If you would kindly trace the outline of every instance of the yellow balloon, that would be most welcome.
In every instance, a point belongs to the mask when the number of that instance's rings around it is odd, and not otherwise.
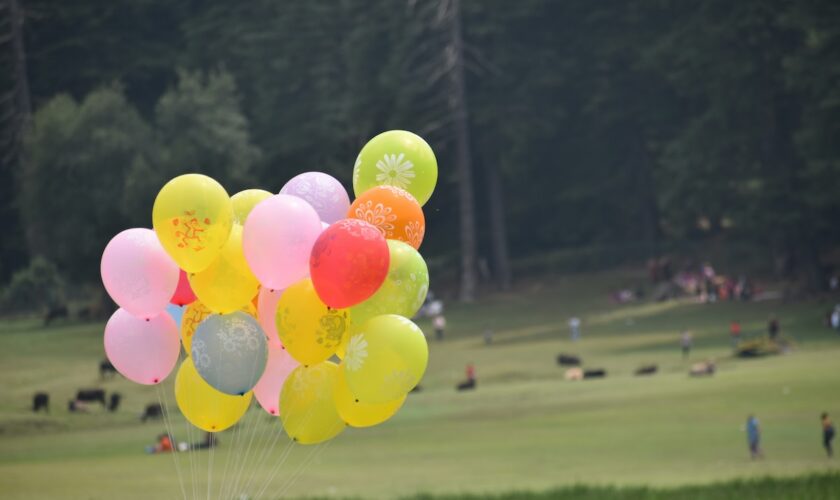
[[[391,402],[379,404],[364,403],[357,400],[350,390],[344,374],[344,370],[340,370],[334,388],[334,397],[339,415],[346,423],[354,427],[367,427],[379,424],[391,418],[400,408],[406,399],[406,395]]]
[[[248,189],[237,193],[231,197],[234,214],[234,223],[240,225],[244,225],[246,219],[251,210],[260,202],[273,195],[271,192],[259,189]]]
[[[212,178],[198,174],[186,174],[172,179],[161,189],[155,200],[153,210],[153,223],[154,229],[164,249],[182,269],[189,273],[199,272],[207,268],[216,258],[228,239],[233,222],[233,210],[231,201],[225,189]]]
[[[186,419],[195,426],[207,432],[217,432],[228,428],[240,420],[249,408],[252,397],[251,391],[241,396],[225,394],[213,388],[203,380],[196,370],[192,360],[188,358],[182,362],[175,380],[175,396],[178,407]]]
[[[208,268],[203,271],[189,275],[190,286],[197,297],[203,304],[215,312],[222,313],[227,313],[236,311],[248,304],[258,292],[259,282],[250,270],[245,260],[242,245],[242,226],[234,225],[230,232],[230,236],[218,257]]]
[[[275,317],[278,335],[285,348],[294,359],[305,365],[313,365],[326,360],[335,353],[350,326],[351,320],[348,309],[332,309],[325,305],[317,295],[310,279],[307,278],[296,283],[285,290],[279,300]]]
[[[428,359],[428,347],[423,332],[413,322],[401,316],[388,314],[375,317],[364,323],[349,339],[342,364],[349,388],[356,398],[365,403],[385,403],[394,401],[406,394],[418,384],[425,371]]]
[[[182,319],[180,330],[182,344],[186,352],[187,356],[190,356],[192,337],[197,327],[203,320],[214,312],[198,300],[196,300],[185,309]],[[254,317],[257,315],[255,306],[251,303],[239,309]]]
[[[279,404],[280,414],[284,428],[289,437],[301,444],[314,444],[331,439],[339,434],[347,427],[339,415],[333,395],[334,389],[340,369],[337,365],[331,362],[324,362],[309,366],[300,365],[288,376],[281,391]]]
[[[334,354],[338,359],[343,360],[345,355],[346,348],[350,337],[354,333],[353,328],[356,324],[354,321],[349,330],[343,336],[341,341]]]

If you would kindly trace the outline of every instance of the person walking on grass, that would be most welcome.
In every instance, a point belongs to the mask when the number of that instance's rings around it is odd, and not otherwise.
[[[581,320],[577,317],[573,317],[569,320],[569,324],[571,335],[571,340],[576,341],[580,338],[581,332]]]
[[[747,420],[746,428],[750,453],[753,460],[764,457],[760,444],[761,431],[759,421],[754,415],[750,414]]]
[[[681,333],[681,340],[680,342],[682,351],[682,355],[683,359],[689,358],[690,351],[693,345],[693,337],[690,331],[686,330]]]
[[[776,340],[780,332],[780,326],[779,321],[775,315],[771,315],[769,320],[767,330],[768,328],[768,335],[771,340]]]
[[[829,417],[828,413],[824,412],[821,416],[822,427],[823,433],[823,445],[829,458],[833,456],[832,442],[835,434],[835,430],[833,425]]]
[[[740,340],[741,332],[741,326],[739,321],[735,320],[730,323],[730,335],[733,349],[736,349]]]
[[[433,326],[435,330],[436,341],[443,341],[446,325],[446,319],[442,314],[438,314],[433,320]]]

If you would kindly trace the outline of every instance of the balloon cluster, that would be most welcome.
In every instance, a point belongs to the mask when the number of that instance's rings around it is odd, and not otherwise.
[[[159,384],[177,365],[182,344],[187,356],[178,369],[175,382],[176,401],[181,412],[194,425],[208,432],[222,431],[236,423],[248,409],[253,395],[266,412],[279,416],[286,433],[298,443],[313,444],[333,438],[348,425],[365,428],[390,419],[423,376],[429,353],[423,332],[411,320],[426,298],[429,282],[428,269],[418,250],[424,238],[425,220],[421,206],[430,198],[437,180],[437,163],[432,149],[421,137],[406,131],[388,131],[367,142],[355,162],[352,182],[357,199],[352,203],[338,180],[321,172],[307,172],[290,179],[276,195],[256,188],[230,196],[218,182],[201,174],[185,174],[170,180],[157,195],[153,211],[153,229],[132,228],[115,235],[104,250],[100,269],[105,289],[120,307],[107,322],[104,337],[106,355],[120,373],[140,384]],[[179,328],[165,311],[169,303],[185,308]]]

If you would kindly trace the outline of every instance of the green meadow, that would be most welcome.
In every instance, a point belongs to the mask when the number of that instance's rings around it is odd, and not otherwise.
[[[101,382],[97,365],[103,357],[102,324],[61,323],[44,329],[38,320],[9,320],[0,324],[0,480],[3,498],[226,498],[335,497],[384,498],[443,495],[447,498],[476,498],[490,494],[510,498],[767,498],[770,490],[784,497],[830,498],[840,494],[840,457],[829,461],[821,446],[819,414],[825,410],[840,419],[840,336],[821,324],[828,301],[699,304],[689,299],[616,305],[608,299],[609,290],[641,282],[644,276],[627,270],[531,281],[506,294],[489,295],[473,305],[447,304],[448,331],[443,342],[435,341],[428,321],[419,322],[429,336],[430,360],[421,391],[411,394],[398,415],[374,429],[349,429],[327,444],[306,447],[288,442],[277,422],[255,406],[235,429],[222,432],[216,450],[147,456],[142,450],[167,428],[165,421],[139,422],[144,405],[161,401],[171,410],[171,429],[178,440],[198,441],[203,437],[184,423],[175,406],[171,377],[160,388],[135,385],[119,377]],[[732,358],[727,325],[737,318],[747,336],[763,335],[770,314],[778,314],[783,335],[796,343],[789,354],[758,359]],[[68,414],[66,405],[77,389],[92,387],[123,394],[123,404],[115,414],[94,406],[88,414]],[[579,355],[587,368],[607,369],[605,379],[568,382],[554,359],[561,352]],[[749,459],[743,423],[751,412],[761,420],[766,458],[755,462]],[[689,378],[690,363],[714,358],[719,371],[711,378]],[[458,394],[454,389],[469,362],[476,366],[477,390]],[[51,395],[51,413],[31,413],[31,396],[41,390]],[[688,361],[679,352],[679,331],[691,330],[696,343]],[[584,320],[579,342],[569,341],[568,319],[575,314]],[[633,371],[642,364],[658,364],[657,375],[637,377]],[[484,343],[487,329],[493,332],[491,344]]]

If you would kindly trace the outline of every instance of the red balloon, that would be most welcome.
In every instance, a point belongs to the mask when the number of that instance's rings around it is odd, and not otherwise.
[[[310,258],[310,275],[317,295],[327,306],[337,309],[343,309],[362,302],[374,294],[384,282],[388,272],[390,255],[386,239],[378,229],[370,223],[356,219],[344,219],[333,224],[323,231],[314,244]]]
[[[180,306],[188,305],[196,300],[196,296],[192,290],[186,273],[184,270],[180,270],[180,275],[176,290],[170,300],[170,303]]]

